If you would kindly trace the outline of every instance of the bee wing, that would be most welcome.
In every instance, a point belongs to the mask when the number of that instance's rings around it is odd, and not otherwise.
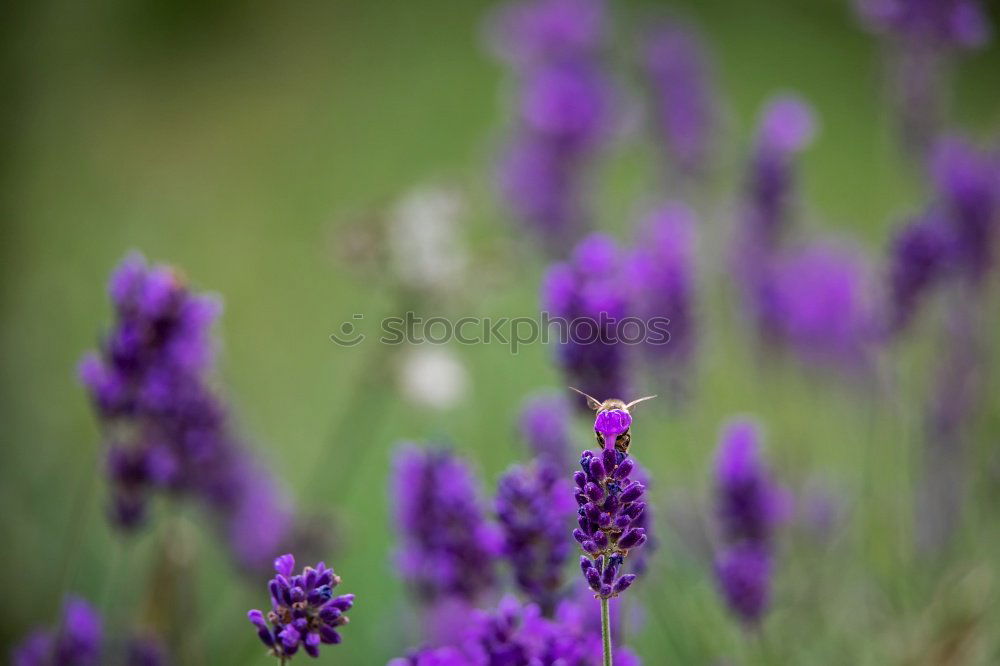
[[[635,405],[640,403],[657,397],[656,395],[649,395],[651,396],[646,396],[635,400],[631,402],[626,405],[626,409],[629,409]]]
[[[587,401],[588,407],[596,411],[601,408],[601,402],[597,400],[591,396],[578,389],[574,387],[568,387],[572,390],[581,395],[585,397]]]

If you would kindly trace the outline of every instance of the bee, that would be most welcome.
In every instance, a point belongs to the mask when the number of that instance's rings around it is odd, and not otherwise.
[[[572,390],[586,398],[588,407],[596,412],[595,425],[595,433],[598,444],[603,448],[608,448],[607,436],[615,435],[614,448],[623,453],[627,453],[630,443],[630,432],[631,418],[630,409],[637,404],[656,397],[655,395],[646,396],[627,403],[619,399],[608,399],[602,402],[574,387],[568,387]]]

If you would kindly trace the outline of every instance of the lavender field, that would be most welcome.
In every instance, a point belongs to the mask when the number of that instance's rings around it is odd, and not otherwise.
[[[50,1],[11,4],[2,23],[5,85],[0,253],[0,370],[2,587],[0,655],[14,666],[377,664],[396,666],[986,666],[1000,664],[1000,86],[1000,8],[989,0],[635,1],[567,0],[281,3]]]

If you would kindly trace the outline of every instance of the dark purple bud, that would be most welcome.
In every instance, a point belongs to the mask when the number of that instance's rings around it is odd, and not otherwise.
[[[615,479],[622,480],[628,477],[634,469],[634,462],[630,459],[624,459],[614,471],[613,476]]]
[[[573,529],[573,536],[576,541],[581,544],[587,540],[587,535],[580,529]]]
[[[601,513],[598,522],[598,526],[602,528],[609,527],[612,521],[610,513]]]
[[[599,590],[601,586],[601,577],[597,569],[593,567],[584,572],[585,577],[589,586],[595,591]]]
[[[574,474],[574,480],[577,486],[581,489],[585,488],[586,482],[586,474],[581,471],[576,471]]]
[[[602,583],[611,585],[614,580],[618,570],[618,567],[613,564],[609,562],[605,567],[602,576]]]
[[[331,627],[324,625],[320,627],[320,634],[322,642],[326,644],[335,644],[341,641],[339,634]]]
[[[641,484],[636,482],[628,486],[621,494],[618,500],[623,503],[629,503],[638,500],[642,495],[645,489],[645,487]]]
[[[584,511],[586,516],[590,521],[595,522],[599,521],[600,514],[600,510],[594,503],[589,503],[584,506]]]
[[[580,563],[581,571],[586,575],[587,570],[595,567],[591,559],[581,555],[580,559]]]
[[[609,545],[609,541],[608,537],[606,533],[602,531],[598,531],[594,533],[593,540],[595,544],[602,550],[606,549]]]
[[[624,533],[620,538],[617,544],[619,548],[626,550],[634,547],[644,535],[645,530],[642,528],[633,528]]]
[[[622,514],[615,518],[614,523],[615,527],[621,530],[623,530],[631,524],[632,520],[628,515]]]
[[[355,596],[354,594],[348,594],[346,595],[342,595],[329,602],[332,606],[342,611],[346,611],[351,609],[353,605]]]
[[[609,585],[601,585],[598,593],[601,597],[605,598],[609,598],[612,593],[612,587]]]
[[[586,485],[585,492],[590,500],[596,503],[603,499],[605,494],[603,488],[595,483],[591,482]]]
[[[587,552],[593,554],[597,554],[600,550],[597,544],[593,541],[588,540],[581,544],[582,548]],[[603,534],[601,531],[596,534]]]
[[[589,470],[590,476],[593,481],[600,482],[606,478],[606,470],[600,459],[592,459],[590,463]]]
[[[602,453],[602,459],[604,468],[610,475],[615,468],[617,461],[618,452],[613,448],[605,448]]]
[[[620,594],[630,587],[637,577],[633,574],[627,574],[620,577],[614,586],[614,594]]]

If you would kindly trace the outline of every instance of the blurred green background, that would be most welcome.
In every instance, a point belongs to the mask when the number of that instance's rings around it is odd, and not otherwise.
[[[513,427],[521,399],[538,388],[562,386],[547,349],[535,344],[513,357],[502,344],[455,348],[470,374],[470,389],[457,408],[438,413],[404,401],[391,382],[362,380],[379,346],[337,347],[327,337],[353,313],[366,313],[366,327],[395,307],[389,288],[345,258],[345,246],[366,216],[428,181],[456,186],[468,196],[463,230],[483,273],[444,314],[534,315],[543,259],[513,242],[510,222],[491,194],[490,167],[509,109],[505,73],[482,52],[482,18],[492,3],[472,1],[282,3],[180,0],[67,2],[57,0],[8,6],[3,26],[4,75],[0,325],[1,553],[0,652],[33,625],[53,623],[64,588],[77,591],[98,604],[112,623],[142,616],[166,530],[162,503],[154,528],[123,545],[104,520],[105,487],[95,476],[101,449],[97,429],[75,375],[76,362],[111,322],[104,287],[110,269],[130,248],[182,268],[196,287],[222,295],[220,378],[244,431],[304,508],[329,513],[339,535],[328,559],[359,598],[342,646],[324,651],[322,663],[377,664],[401,653],[414,641],[417,619],[391,566],[393,540],[386,485],[393,442],[444,434],[477,464],[489,493],[503,468],[526,455]],[[724,659],[773,664],[1000,664],[998,477],[972,484],[964,528],[944,556],[920,559],[911,549],[913,479],[928,372],[921,363],[930,335],[916,336],[895,361],[900,380],[897,401],[879,400],[873,390],[819,377],[794,366],[760,364],[740,329],[715,251],[708,245],[704,258],[702,357],[694,400],[688,410],[647,409],[633,431],[634,452],[651,470],[662,541],[645,584],[635,588],[646,612],[628,638],[647,664],[714,664]],[[924,204],[918,166],[900,154],[880,91],[879,45],[857,27],[848,3],[834,0],[699,1],[670,3],[700,24],[713,50],[728,112],[719,177],[700,209],[707,238],[726,234],[752,124],[763,98],[778,90],[797,90],[817,107],[822,133],[802,161],[802,182],[813,228],[855,235],[878,254],[894,221]],[[792,536],[782,543],[775,606],[762,644],[748,642],[724,615],[707,568],[664,524],[672,504],[706,499],[718,427],[730,415],[745,411],[762,419],[779,476],[792,486],[820,475],[850,498],[850,522],[828,546]],[[267,664],[244,612],[266,602],[266,583],[238,576],[194,509],[181,506],[169,544],[190,559],[188,631],[195,633],[180,664]],[[657,155],[640,141],[626,139],[601,167],[600,225],[625,239],[639,200],[657,193]],[[1000,48],[995,45],[961,60],[953,90],[955,124],[978,135],[1000,130]],[[983,417],[971,466],[982,471],[998,465],[1000,411],[991,374],[989,413]],[[621,2],[614,6],[619,72],[628,80],[630,35],[651,3]],[[346,410],[355,410],[359,432],[333,432]],[[580,448],[590,443],[586,423],[580,423]]]

